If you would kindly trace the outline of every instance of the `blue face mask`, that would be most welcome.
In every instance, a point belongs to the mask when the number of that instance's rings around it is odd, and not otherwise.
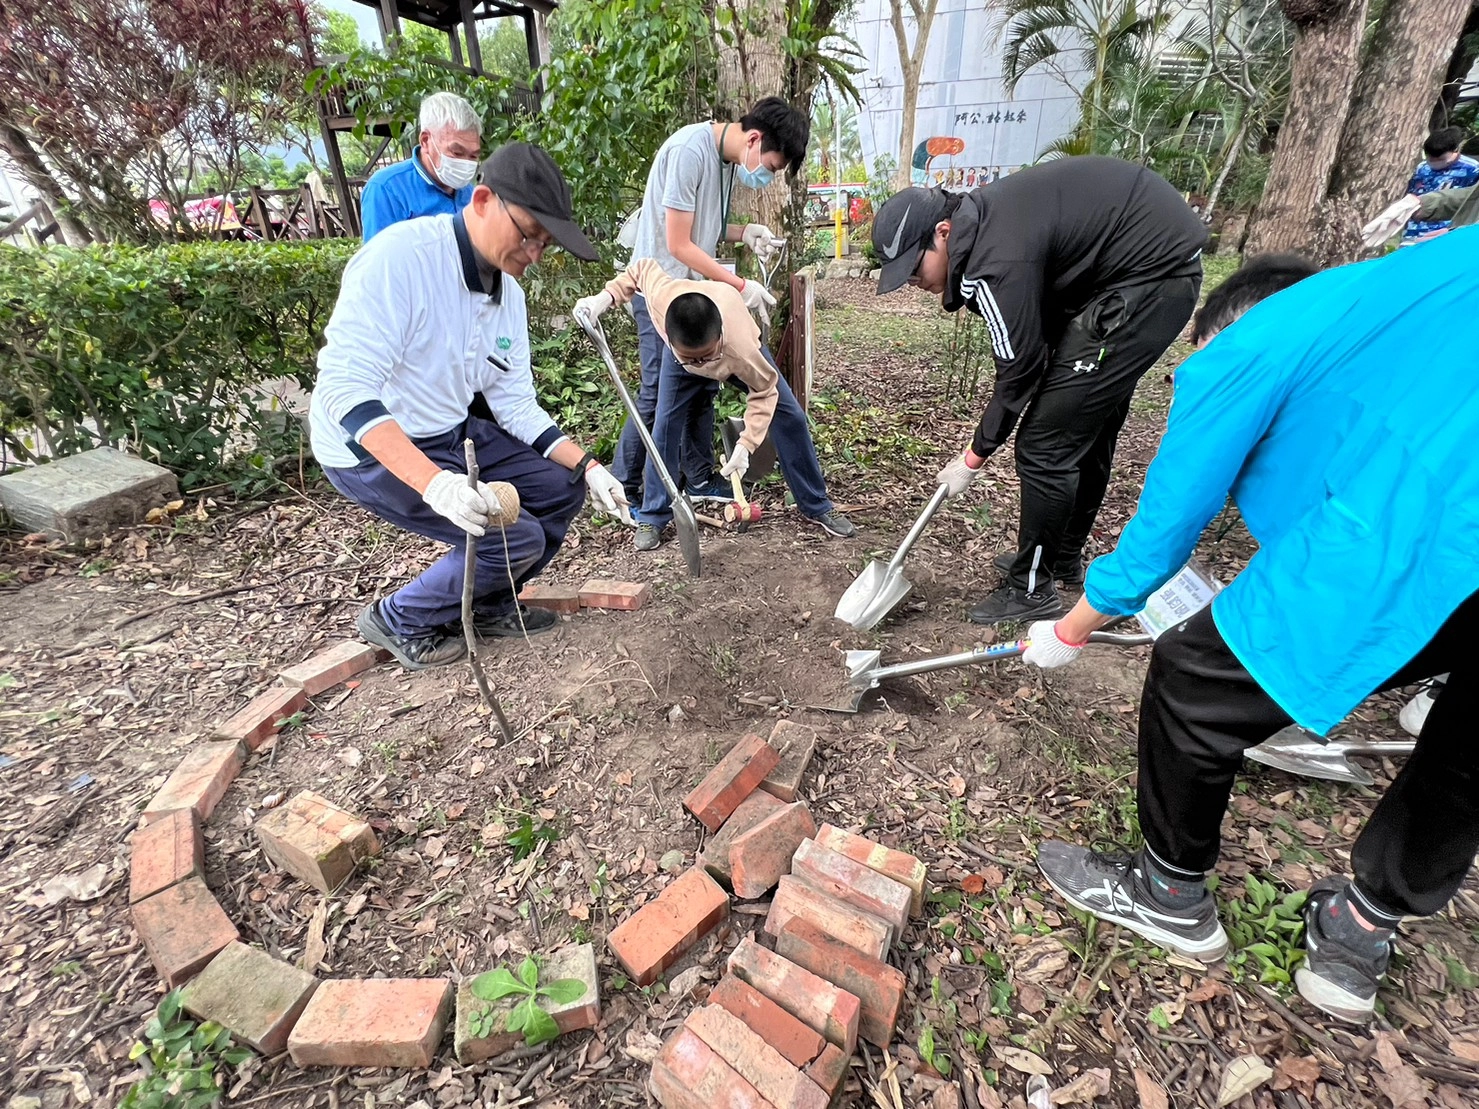
[[[757,190],[763,189],[771,184],[774,178],[774,172],[762,164],[758,164],[754,170],[742,163],[736,166],[736,173],[738,181],[746,187]]]

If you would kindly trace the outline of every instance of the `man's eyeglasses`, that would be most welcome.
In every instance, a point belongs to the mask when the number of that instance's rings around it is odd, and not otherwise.
[[[520,246],[529,257],[537,258],[554,245],[552,238],[537,238],[525,229],[509,208],[503,198],[499,196],[499,202],[504,211],[521,236]]]
[[[698,369],[716,362],[724,355],[724,338],[721,333],[719,344],[713,353],[705,357],[694,359],[677,359],[680,365],[690,369]]]

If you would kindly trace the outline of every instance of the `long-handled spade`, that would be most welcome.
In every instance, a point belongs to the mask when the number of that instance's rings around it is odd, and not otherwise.
[[[652,436],[639,415],[634,402],[622,378],[599,321],[583,312],[575,312],[575,318],[594,344],[603,361],[634,426],[642,441],[665,489],[670,497],[679,544],[690,575],[695,578],[701,577],[702,561],[698,518],[686,494],[682,493],[663,462]]]
[[[908,553],[948,495],[948,488],[942,484],[938,488],[905,537],[892,559],[886,564],[874,560],[869,562],[859,576],[848,588],[840,599],[834,612],[834,617],[859,630],[871,629],[884,619],[912,589],[912,583],[902,574],[902,565]]]
[[[1310,777],[1367,786],[1375,784],[1371,774],[1348,757],[1355,754],[1410,754],[1414,748],[1416,740],[1343,740],[1329,741],[1297,725],[1290,725],[1259,745],[1243,752],[1249,759],[1287,772]]]

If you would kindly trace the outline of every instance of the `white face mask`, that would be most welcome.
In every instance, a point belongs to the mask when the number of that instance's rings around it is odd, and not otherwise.
[[[447,187],[456,190],[471,184],[477,175],[478,163],[475,159],[456,158],[443,153],[438,146],[439,161],[436,170],[436,177]]]

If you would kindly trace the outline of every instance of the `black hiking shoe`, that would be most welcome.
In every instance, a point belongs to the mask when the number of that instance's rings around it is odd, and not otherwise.
[[[661,544],[661,529],[649,524],[638,524],[636,529],[634,543],[635,549],[640,552],[656,550]]]
[[[1085,571],[1081,557],[1070,563],[1056,567],[1053,575],[1055,580],[1070,589],[1081,589],[1084,583]],[[1017,551],[1006,551],[995,556],[992,563],[993,567],[1003,574],[1010,574],[1017,555]]]
[[[370,643],[386,650],[407,670],[423,670],[456,663],[465,657],[467,647],[461,636],[438,632],[419,637],[401,636],[391,630],[382,617],[378,601],[370,604],[357,617],[356,626],[361,636]]]
[[[685,487],[685,493],[692,502],[729,503],[734,502],[733,488],[730,481],[712,474],[711,477],[703,482],[691,483]]]
[[[1360,1024],[1368,1023],[1374,1013],[1376,993],[1387,968],[1391,952],[1390,933],[1384,929],[1368,943],[1359,947],[1332,937],[1322,925],[1322,914],[1350,912],[1349,883],[1343,878],[1327,877],[1314,885],[1304,908],[1306,962],[1295,973],[1296,987],[1305,1000],[1324,1013],[1348,1022]]]
[[[533,636],[553,630],[559,624],[559,615],[552,610],[519,604],[496,614],[474,612],[473,629],[476,636],[480,639]]]
[[[819,526],[831,536],[837,538],[851,538],[856,535],[856,527],[844,514],[834,508],[818,517],[807,517],[811,522]]]
[[[1200,901],[1187,909],[1168,909],[1153,898],[1140,851],[1131,856],[1102,854],[1086,848],[1047,840],[1039,846],[1038,866],[1050,885],[1073,906],[1110,922],[1122,925],[1156,945],[1205,963],[1222,959],[1228,948],[1228,938],[1219,922],[1213,897],[1207,892]]]
[[[968,617],[971,622],[986,625],[1009,621],[1020,621],[1052,618],[1061,615],[1064,609],[1061,599],[1051,582],[1040,584],[1035,592],[1027,593],[1008,584],[1002,586],[968,611]]]

